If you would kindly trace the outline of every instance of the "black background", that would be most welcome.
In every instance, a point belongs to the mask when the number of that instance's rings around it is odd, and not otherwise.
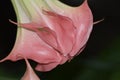
[[[80,57],[87,59],[90,56],[98,56],[101,54],[97,54],[101,51],[104,50],[111,44],[113,40],[118,38],[119,36],[120,38],[120,1],[118,0],[88,0],[89,5],[92,11],[94,17],[94,21],[95,21],[99,20],[103,18],[106,19],[102,22],[95,25],[94,24],[93,30],[91,34],[90,38],[84,51],[82,52]],[[11,0],[0,0],[0,59],[8,55],[12,48],[13,47],[16,35],[16,26],[12,24],[8,21],[8,19],[12,19],[12,20],[16,21],[16,18],[14,10],[10,1]],[[80,4],[84,1],[80,0],[65,0],[63,1],[67,1],[68,4],[72,4],[72,6],[76,6],[79,4],[78,3]],[[76,4],[77,4],[77,5],[73,5]],[[62,1],[64,0],[60,0]]]
[[[119,36],[120,34],[120,23],[119,25],[120,21],[120,1],[118,0],[88,0],[89,5],[93,13],[94,19],[94,21],[100,20],[100,19],[104,18],[106,19],[102,22],[98,24],[94,25],[94,27],[91,37],[91,43],[89,42],[91,44],[96,48],[100,48],[99,47],[107,45],[110,41],[110,40],[114,39],[115,36]],[[4,54],[8,54],[11,51],[12,47],[14,44],[16,33],[16,26],[12,24],[7,20],[9,19],[16,20],[16,18],[14,10],[10,1],[11,0],[1,0],[0,3],[0,27],[1,25],[0,30],[0,55],[1,55],[0,57],[4,57]],[[60,0],[62,1],[73,6],[75,6],[79,5],[84,1],[82,0]],[[97,40],[94,41],[95,37]],[[98,44],[98,43],[102,43],[102,44]],[[102,45],[103,43],[105,45]],[[100,38],[100,42],[99,40]]]

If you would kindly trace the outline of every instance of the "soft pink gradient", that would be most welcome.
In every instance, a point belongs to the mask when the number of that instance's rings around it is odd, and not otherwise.
[[[56,67],[58,65],[65,63],[65,62],[70,60],[75,56],[79,54],[83,50],[91,32],[93,24],[93,17],[90,8],[88,7],[87,0],[85,0],[85,1],[81,6],[73,8],[70,10],[68,10],[64,11],[64,14],[59,13],[57,9],[55,10],[57,11],[42,10],[42,14],[46,17],[45,20],[45,21],[37,19],[32,20],[30,23],[16,23],[12,21],[11,22],[20,26],[25,29],[23,34],[21,30],[21,34],[18,38],[12,51],[11,52],[5,59],[1,60],[1,62],[5,60],[9,60],[16,61],[24,58],[18,56],[23,55],[26,59],[30,59],[38,63],[37,67],[36,65],[36,70],[41,71],[49,71]],[[35,17],[38,18],[40,17]]]

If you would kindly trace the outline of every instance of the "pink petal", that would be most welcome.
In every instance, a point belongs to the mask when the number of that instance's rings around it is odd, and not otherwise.
[[[41,80],[39,78],[35,73],[32,68],[27,59],[25,59],[25,60],[27,67],[26,71],[24,75],[21,79],[22,80]]]
[[[44,42],[39,37],[36,33],[26,30],[25,29],[26,33],[25,32],[23,36],[22,34],[22,38],[19,38],[19,39],[16,43],[14,48],[10,54],[4,59],[1,61],[8,60],[16,61],[24,58],[20,58],[19,55],[22,55],[28,59],[34,60],[35,61],[39,64],[55,63],[59,63],[61,60],[61,58],[58,52],[54,50],[51,46],[48,45]]]
[[[61,53],[65,56],[70,53],[70,52],[72,49],[75,42],[75,40],[74,40],[76,32],[75,33],[76,29],[71,19],[65,16],[60,15],[53,12],[48,11],[44,11],[44,14],[47,15],[48,21],[49,19],[49,23],[53,24],[51,25],[50,24],[50,28],[51,26],[53,30],[54,31],[56,32],[58,44],[59,44],[58,49]],[[49,25],[47,26],[49,27]]]
[[[88,0],[84,0],[86,1],[80,6],[75,8],[69,8],[68,10],[64,10],[64,13],[59,13],[55,6],[55,11],[52,12],[50,11],[43,10],[43,12],[42,14],[44,18],[43,21],[39,20],[38,18],[42,19],[41,18],[41,16],[39,17],[35,20],[35,18],[29,23],[16,23],[12,21],[11,22],[22,27],[23,27],[20,33],[18,36],[14,47],[10,54],[4,59],[0,61],[1,62],[7,60],[18,61],[16,60],[25,59],[21,57],[18,56],[21,55],[25,57],[25,58],[30,59],[38,63],[37,67],[35,68],[39,71],[48,71],[56,67],[57,65],[62,64],[69,60],[70,60],[75,56],[79,54],[78,52],[80,52],[83,50],[86,43],[88,39],[92,29],[93,21],[92,14],[88,6],[87,1]]]

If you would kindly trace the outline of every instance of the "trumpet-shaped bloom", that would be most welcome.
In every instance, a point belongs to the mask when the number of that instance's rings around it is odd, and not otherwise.
[[[64,4],[56,0],[51,1],[51,0],[27,0],[29,1],[25,0],[13,0],[18,11],[18,16],[20,16],[22,17],[19,17],[19,21],[20,22],[16,23],[12,21],[11,22],[20,26],[18,29],[18,33],[16,42],[14,47],[12,51],[9,56],[2,60],[11,60],[16,61],[23,58],[16,57],[19,55],[22,55],[28,59],[31,59],[37,62],[38,64],[36,68],[37,70],[44,71],[48,71],[52,69],[58,65],[58,64],[62,64],[68,60],[69,60],[80,53],[83,49],[87,41],[89,36],[92,29],[93,21],[92,14],[88,6],[87,1],[84,1],[84,3],[78,7],[71,7]]]
[[[9,55],[4,59],[2,61],[6,60],[10,60],[15,61],[26,58],[26,59],[30,59],[38,63],[37,67],[36,65],[36,70],[41,71],[49,71],[54,68],[58,65],[65,63],[65,62],[70,60],[75,56],[79,54],[84,48],[87,41],[91,32],[93,24],[93,17],[90,8],[88,7],[87,0],[84,1],[81,6],[76,7],[72,7],[64,4],[57,0],[12,0],[12,2],[15,8],[16,14],[17,12],[18,22],[9,21],[12,22],[14,24],[18,25],[18,32],[17,37],[14,48],[13,49]],[[21,54],[24,57],[20,57]]]

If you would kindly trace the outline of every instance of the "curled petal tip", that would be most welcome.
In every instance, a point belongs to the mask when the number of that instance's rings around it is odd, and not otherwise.
[[[104,19],[103,17],[101,20],[96,21],[93,23],[94,25],[99,23],[105,20]]]
[[[15,22],[10,19],[9,18],[9,22],[10,22],[18,26],[19,26],[19,24]]]
[[[30,64],[26,58],[24,58],[27,66],[26,72],[25,73],[21,79],[22,80],[41,80],[39,78],[35,73],[32,68]]]
[[[1,60],[0,59],[0,63],[8,60],[15,61],[22,59],[23,59],[18,53],[17,55],[14,53],[10,53],[10,54]]]
[[[0,60],[0,64],[1,63],[7,60],[7,58],[3,58],[5,59]]]
[[[4,58],[0,60],[0,64],[1,63],[7,60],[10,60],[10,54]]]

